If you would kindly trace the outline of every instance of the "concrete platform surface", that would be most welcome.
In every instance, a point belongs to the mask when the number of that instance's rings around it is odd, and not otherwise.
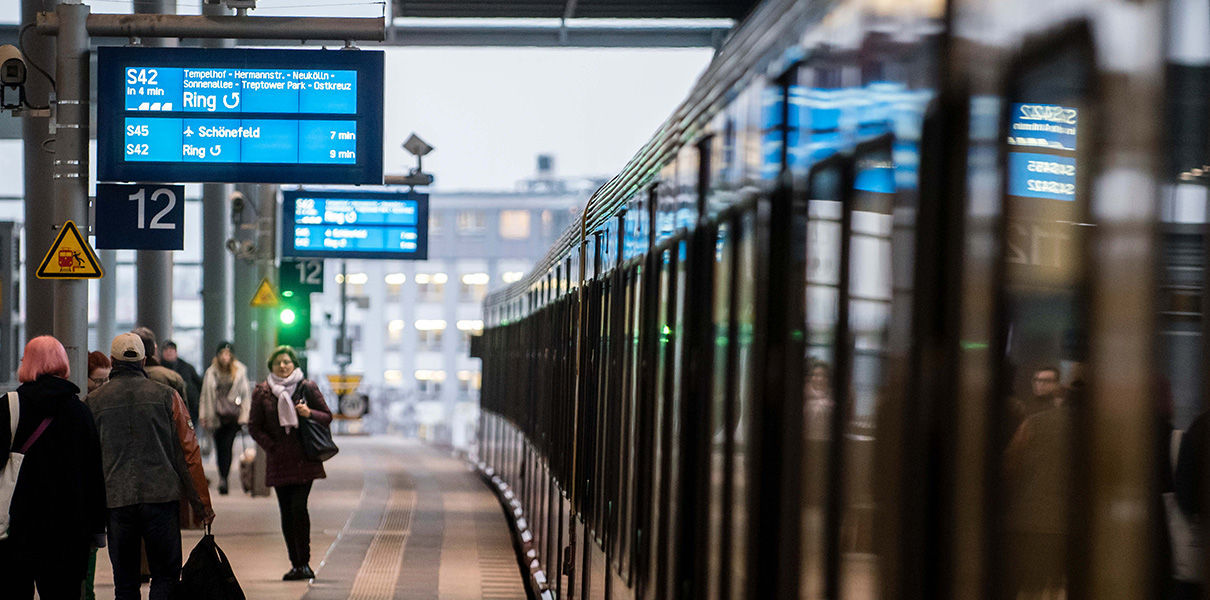
[[[311,582],[282,582],[281,577],[289,568],[275,496],[253,498],[239,491],[235,470],[231,475],[232,493],[222,497],[211,487],[217,517],[213,527],[217,542],[231,560],[236,576],[249,600],[416,600],[525,600],[525,594],[506,521],[497,500],[478,476],[462,461],[421,443],[388,437],[336,437],[342,452],[325,464],[329,478],[315,482],[309,504],[312,526],[312,565],[318,576]],[[113,599],[112,570],[105,549],[98,552],[96,584],[97,600]],[[185,531],[182,537],[184,558],[201,537],[201,532]],[[207,475],[217,480],[212,457],[207,461]]]

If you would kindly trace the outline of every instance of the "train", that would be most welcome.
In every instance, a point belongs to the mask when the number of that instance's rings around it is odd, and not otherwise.
[[[525,277],[485,298],[479,435],[474,460],[506,498],[519,529],[536,596],[593,600],[1156,598],[1197,590],[1207,558],[1175,533],[1172,472],[1182,432],[1203,412],[1207,385],[1204,281],[1210,174],[1210,3],[1202,0],[762,0],[732,32],[684,101],[619,173],[593,194],[570,227]]]

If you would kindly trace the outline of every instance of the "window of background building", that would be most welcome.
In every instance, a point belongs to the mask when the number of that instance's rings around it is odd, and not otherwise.
[[[429,219],[429,228],[428,233],[430,236],[437,235],[442,233],[442,219],[439,213],[435,212],[430,212]]]
[[[554,217],[552,211],[548,210],[543,210],[541,216],[543,236],[548,239],[552,238],[555,234],[554,229]]]
[[[389,385],[399,385],[403,379],[403,375],[402,371],[394,369],[385,370],[383,376],[385,382]]]
[[[467,370],[457,372],[458,386],[458,394],[460,399],[470,399],[474,396],[472,392],[476,392],[480,389],[481,377],[480,373]]]
[[[526,210],[504,210],[500,212],[499,231],[500,238],[511,240],[522,240],[530,238],[530,212]]]
[[[439,303],[444,301],[444,288],[448,278],[445,273],[417,273],[414,278],[417,285],[417,291],[418,301],[423,302]]]
[[[384,278],[387,287],[386,290],[389,297],[397,297],[401,295],[403,285],[406,281],[406,275],[403,273],[389,273]]]
[[[365,286],[369,280],[367,273],[348,273],[348,295],[352,297],[366,296]],[[338,285],[344,283],[344,276],[338,272],[335,276],[335,280]]]
[[[442,384],[446,377],[445,372],[440,370],[417,370],[414,374],[417,384],[417,389],[421,396],[436,397],[440,395]]]
[[[418,334],[418,349],[421,351],[440,351],[442,347],[443,335],[446,328],[446,321],[433,319],[417,320],[415,324]]]
[[[487,292],[488,285],[490,278],[487,273],[478,272],[465,274],[461,276],[460,297],[460,301],[465,302],[473,302],[477,303],[482,302]]]
[[[520,271],[507,271],[502,274],[501,278],[504,283],[513,283],[520,280],[524,276],[524,272]]]
[[[402,320],[393,320],[388,323],[387,331],[388,329],[388,338],[390,342],[397,343],[402,340],[402,333],[405,328],[405,322]]]
[[[455,324],[460,333],[459,347],[458,350],[460,353],[469,350],[470,340],[473,335],[478,335],[482,333],[483,325],[483,320],[460,320]]]
[[[465,210],[457,212],[457,227],[460,235],[480,235],[484,233],[486,229],[486,219],[483,211],[471,210]]]

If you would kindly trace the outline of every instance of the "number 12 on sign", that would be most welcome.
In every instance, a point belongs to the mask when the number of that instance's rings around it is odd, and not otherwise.
[[[95,208],[95,223],[96,245],[97,249],[183,250],[184,185],[142,184],[129,185],[107,184],[98,184]]]

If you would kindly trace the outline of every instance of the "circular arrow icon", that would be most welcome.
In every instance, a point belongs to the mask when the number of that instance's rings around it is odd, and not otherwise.
[[[240,102],[240,92],[233,92],[230,94],[224,95],[223,99],[223,103],[226,108],[230,109],[234,109],[238,107]]]

